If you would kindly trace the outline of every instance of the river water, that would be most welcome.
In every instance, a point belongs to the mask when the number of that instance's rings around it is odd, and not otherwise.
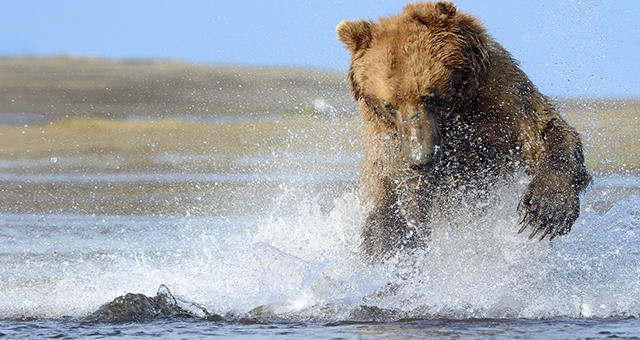
[[[227,338],[437,338],[629,338],[640,335],[640,176],[633,174],[600,175],[584,195],[581,215],[570,234],[550,242],[537,242],[517,233],[516,204],[525,182],[517,180],[494,192],[479,207],[461,207],[440,213],[435,219],[430,248],[371,266],[361,260],[358,250],[361,209],[353,193],[356,172],[335,174],[328,171],[305,174],[294,168],[276,173],[208,174],[118,174],[68,175],[0,174],[4,196],[16,200],[23,192],[30,203],[0,215],[0,338],[150,337],[192,339],[215,335]],[[109,323],[88,321],[85,317],[114,298],[130,292],[154,296],[160,285],[166,285],[178,300],[195,304],[222,318],[186,317],[160,317],[141,322]],[[158,213],[150,207],[123,215],[117,206],[136,203],[140,206],[162,204],[173,207],[170,213]],[[88,206],[91,197],[104,206],[103,210],[62,209],[51,201],[51,191],[60,194],[52,199],[63,205]],[[151,188],[155,190],[124,194],[115,188]],[[349,161],[357,165],[357,155]],[[168,202],[169,192],[176,200]],[[319,162],[335,162],[329,158]]]

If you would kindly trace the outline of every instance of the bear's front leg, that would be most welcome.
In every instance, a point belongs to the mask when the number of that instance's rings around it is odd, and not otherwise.
[[[431,233],[431,229],[429,224],[430,220],[431,200],[432,190],[429,190],[426,179],[421,175],[413,175],[402,183],[397,189],[398,193],[398,203],[400,214],[405,225],[405,236],[404,241],[407,246],[416,247],[424,245]]]
[[[425,244],[430,232],[427,225],[428,219],[429,199],[425,192],[424,184],[421,185],[419,177],[405,181],[399,185],[385,185],[386,194],[374,204],[366,219],[362,234],[363,240],[362,247],[367,256],[375,261],[378,257],[383,257],[391,252],[396,250],[417,248]]]
[[[387,254],[392,250],[395,249],[404,228],[404,223],[400,215],[396,199],[392,197],[386,196],[385,198],[375,202],[365,221],[362,231],[362,248],[367,257],[375,262],[381,257]]]
[[[543,142],[545,146],[546,153],[535,167],[532,179],[525,191],[518,207],[520,220],[523,225],[519,232],[523,232],[529,225],[532,229],[530,239],[540,232],[539,241],[549,235],[550,240],[559,235],[568,234],[579,215],[580,207],[579,193],[591,182],[591,177],[586,170],[581,142],[575,130],[559,118],[555,118],[548,123],[542,134]]]

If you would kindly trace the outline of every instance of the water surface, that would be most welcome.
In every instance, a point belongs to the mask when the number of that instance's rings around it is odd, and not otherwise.
[[[457,208],[455,215],[445,210],[436,218],[431,248],[370,266],[358,256],[358,229],[362,221],[361,208],[353,194],[354,174],[299,177],[295,171],[283,174],[167,175],[78,175],[66,177],[6,174],[1,176],[4,186],[58,186],[73,188],[89,184],[94,195],[109,186],[143,187],[156,180],[156,194],[199,183],[191,191],[180,191],[178,206],[185,208],[183,213],[154,214],[152,209],[126,214],[95,214],[72,209],[60,214],[31,204],[28,212],[0,214],[0,333],[9,337],[158,336],[162,338],[196,338],[208,335],[243,337],[392,338],[425,337],[512,338],[518,336],[538,338],[630,337],[640,332],[640,246],[637,237],[640,225],[640,177],[632,174],[596,177],[595,184],[584,194],[581,215],[570,234],[550,242],[536,242],[517,234],[516,201],[524,182],[516,182],[494,193],[483,203],[493,208],[471,213]],[[153,296],[160,285],[165,284],[179,300],[195,303],[225,318],[214,322],[200,317],[166,317],[139,323],[110,324],[87,322],[82,319],[111,299],[132,291]],[[188,209],[184,202],[203,202],[218,207],[218,213]],[[123,198],[148,199],[134,194],[100,198],[114,208]]]

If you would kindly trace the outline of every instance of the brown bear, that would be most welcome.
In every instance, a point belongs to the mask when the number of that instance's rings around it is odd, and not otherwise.
[[[549,98],[539,92],[509,53],[489,35],[477,18],[456,9],[452,2],[427,2],[406,4],[400,14],[381,18],[376,22],[362,20],[341,22],[336,29],[339,39],[351,53],[348,81],[353,95],[360,105],[366,152],[358,183],[360,198],[371,207],[362,230],[363,251],[371,257],[387,254],[391,250],[423,244],[430,234],[429,215],[434,196],[465,192],[462,188],[480,188],[494,182],[497,178],[515,174],[517,169],[523,169],[531,178],[518,206],[522,233],[528,226],[532,229],[530,239],[540,232],[540,240],[568,233],[579,214],[579,194],[592,180],[585,167],[581,141],[576,131],[557,114]]]

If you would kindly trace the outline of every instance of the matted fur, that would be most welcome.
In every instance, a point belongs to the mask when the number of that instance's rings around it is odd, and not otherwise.
[[[531,237],[539,233],[550,238],[569,232],[579,213],[579,193],[590,183],[590,176],[585,169],[581,142],[577,133],[556,112],[550,100],[538,91],[508,52],[491,38],[477,18],[458,10],[452,2],[407,3],[400,14],[381,18],[376,22],[362,20],[341,22],[336,29],[339,39],[351,53],[348,81],[353,95],[360,105],[366,154],[359,178],[359,195],[371,208],[363,232],[363,246],[366,254],[377,255],[405,246],[421,245],[428,236],[430,201],[434,195],[446,194],[447,187],[480,186],[498,176],[511,174],[518,168],[525,168],[532,176],[532,180],[524,194],[519,209],[524,229],[529,225],[532,229]],[[400,135],[408,116],[418,119],[421,115],[430,117],[424,120],[434,132],[421,133],[433,139],[424,148],[434,148],[429,168],[410,167],[405,163]]]

